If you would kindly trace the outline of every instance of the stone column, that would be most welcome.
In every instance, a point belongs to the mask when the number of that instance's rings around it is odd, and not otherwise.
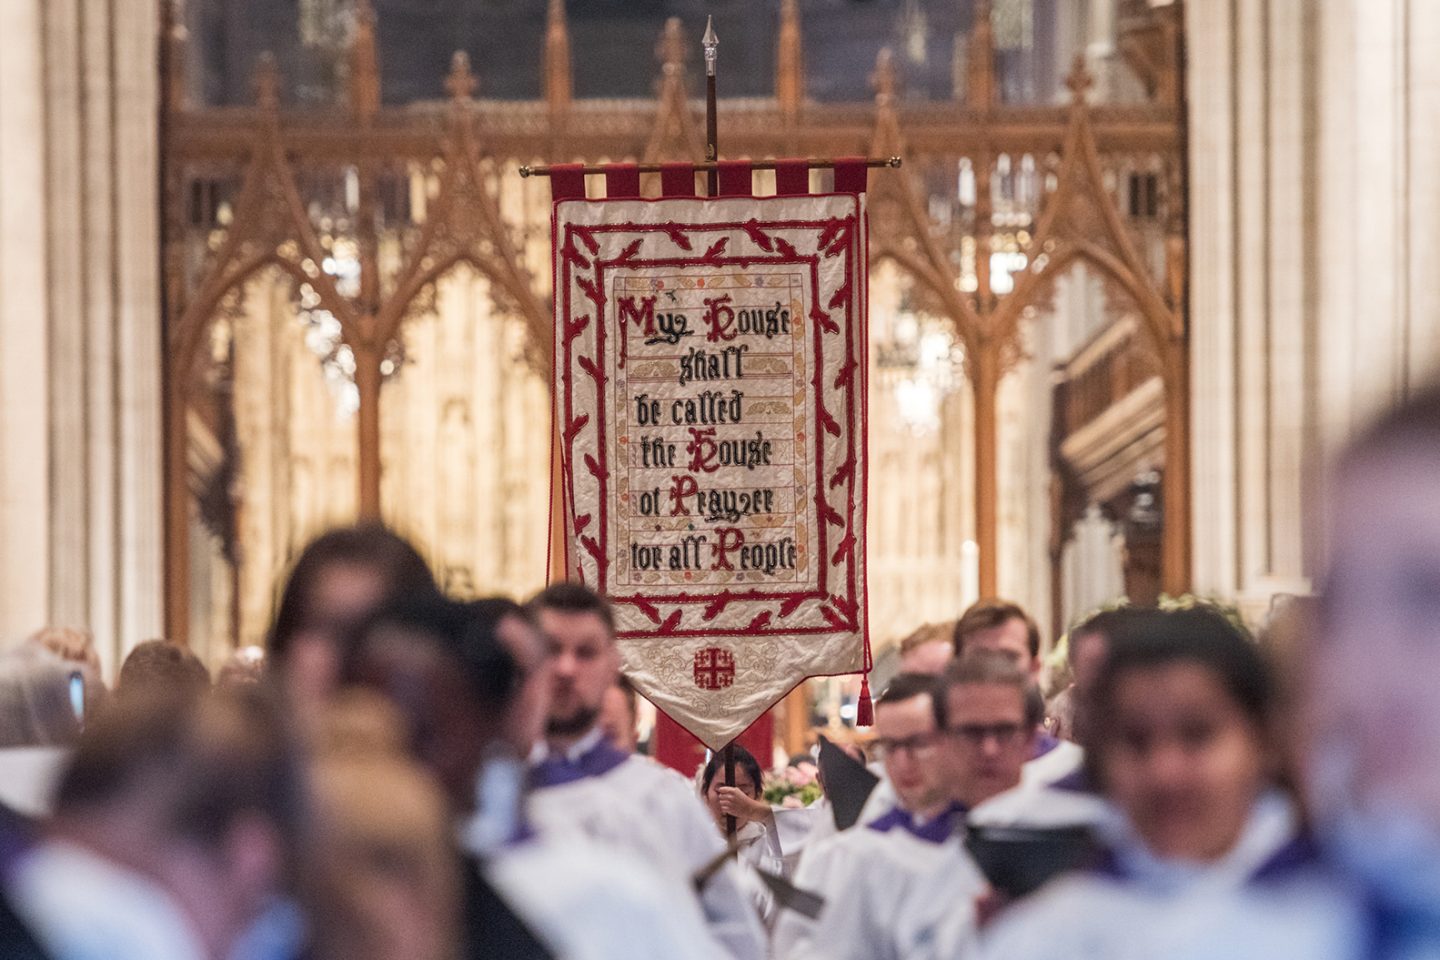
[[[1235,442],[1234,295],[1235,233],[1234,172],[1235,132],[1231,118],[1233,77],[1230,12],[1228,5],[1202,4],[1187,5],[1188,63],[1192,76],[1206,76],[1206,84],[1188,84],[1190,152],[1190,213],[1192,412],[1194,527],[1207,532],[1196,539],[1192,556],[1192,581],[1197,592],[1229,595],[1237,583],[1235,532]]]
[[[1323,482],[1321,465],[1356,427],[1418,386],[1440,366],[1440,270],[1440,245],[1432,226],[1440,217],[1440,137],[1432,120],[1440,106],[1440,8],[1423,0],[1377,5],[1353,1],[1239,0],[1232,4],[1188,3],[1190,149],[1192,390],[1194,581],[1197,590],[1237,600],[1252,613],[1263,613],[1274,593],[1308,591],[1319,549],[1308,510]]]
[[[117,577],[120,595],[117,652],[161,632],[163,619],[163,461],[161,361],[160,208],[159,180],[158,71],[144,66],[158,63],[158,0],[125,0],[114,4],[112,71],[115,79],[116,246],[116,356],[118,435],[119,531]]]
[[[126,649],[160,631],[161,533],[160,325],[158,260],[157,0],[14,0],[0,10],[0,244],[0,528],[2,532],[0,635],[13,636],[54,621],[93,628],[104,662],[112,666]]]
[[[45,135],[46,106],[42,0],[13,0],[0,7],[0,203],[0,642],[8,642],[40,626],[49,616],[50,580],[49,350],[46,321],[49,315]]]
[[[1440,4],[1412,1],[1409,6],[1405,61],[1410,78],[1406,88],[1407,106],[1407,194],[1404,209],[1407,215],[1406,299],[1412,319],[1409,341],[1409,383],[1414,384],[1440,377],[1440,323],[1436,319],[1440,295],[1440,233],[1435,226],[1440,219],[1440,127],[1440,55]]]

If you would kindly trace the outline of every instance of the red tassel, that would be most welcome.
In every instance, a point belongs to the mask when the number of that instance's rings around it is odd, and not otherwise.
[[[868,673],[862,676],[862,683],[857,704],[856,727],[871,727],[874,722],[874,715],[872,699],[868,683]]]

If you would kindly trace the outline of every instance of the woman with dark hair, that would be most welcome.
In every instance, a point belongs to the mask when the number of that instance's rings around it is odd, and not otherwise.
[[[983,938],[985,958],[1123,960],[1130,957],[1323,958],[1345,956],[1355,917],[1319,865],[1292,797],[1279,786],[1279,751],[1272,714],[1277,699],[1269,669],[1253,641],[1215,611],[1136,611],[1117,627],[1091,693],[1092,725],[1087,758],[1091,775],[1115,809],[1100,829],[1104,852],[1093,868],[1058,880],[1004,914]]]
[[[788,874],[772,810],[762,798],[763,774],[759,762],[749,750],[737,743],[731,746],[734,757],[733,787],[725,784],[724,752],[714,751],[701,773],[701,795],[722,833],[726,830],[726,817],[733,816],[736,821],[735,841],[740,863],[751,868],[744,871],[744,884],[752,902],[767,924],[773,913],[773,898],[752,871],[755,867],[777,875]]]
[[[769,816],[769,807],[760,800],[764,775],[757,760],[749,750],[737,743],[731,747],[734,758],[734,786],[726,786],[724,775],[724,752],[713,752],[702,772],[701,785],[702,796],[721,830],[725,829],[726,816],[736,816],[737,827],[758,822],[761,826]]]
[[[290,706],[302,719],[312,716],[337,687],[347,636],[369,616],[401,599],[439,597],[439,590],[425,561],[409,542],[376,522],[331,530],[312,541],[301,553],[291,571],[279,601],[268,644],[271,670]]]

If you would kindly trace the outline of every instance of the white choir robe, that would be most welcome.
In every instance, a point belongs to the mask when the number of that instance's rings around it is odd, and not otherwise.
[[[784,853],[787,868],[792,874],[808,844],[835,833],[833,811],[827,799],[823,796],[806,807],[794,807],[774,806],[772,810],[778,842]]]
[[[1293,805],[1276,793],[1260,800],[1236,847],[1218,862],[1203,865],[1162,860],[1149,853],[1117,816],[1107,831],[1113,867],[1063,876],[1001,914],[979,937],[978,956],[983,960],[1343,960],[1356,960],[1364,924],[1357,898],[1315,864],[1292,853],[1301,848]]]
[[[82,847],[65,842],[44,842],[24,855],[16,865],[7,891],[16,913],[48,953],[58,960],[206,960],[208,953],[192,921],[169,891],[134,871],[120,867]]]
[[[749,821],[736,832],[735,841],[739,861],[765,870],[771,873],[788,876],[790,872],[790,861],[782,847],[778,832],[769,828],[766,824],[756,821]]]
[[[676,772],[644,757],[632,755],[604,773],[534,790],[529,796],[529,812],[538,830],[558,843],[577,833],[602,844],[626,850],[657,869],[676,889],[691,890],[693,877],[725,850],[726,844],[690,782]],[[711,934],[734,960],[763,960],[766,954],[765,935],[758,916],[743,889],[738,867],[731,861],[714,873],[700,894],[700,904]],[[600,743],[601,733],[597,728],[566,752],[579,758]]]
[[[750,821],[738,830],[735,837],[741,884],[762,922],[768,927],[774,916],[774,896],[755,871],[762,870],[770,874],[788,877],[792,871],[790,863],[782,848],[778,832],[759,822]]]
[[[1097,829],[1114,820],[1116,815],[1108,801],[1098,794],[1061,789],[1039,783],[1022,781],[1021,785],[1001,793],[978,805],[966,818],[969,825],[974,827],[1050,829],[1083,826]]]
[[[960,912],[973,919],[975,901],[988,888],[976,865],[962,847],[958,834],[938,844],[923,840],[898,827],[882,833],[868,826],[857,826],[809,846],[792,880],[796,886],[826,898],[820,917],[814,922],[792,911],[779,911],[773,941],[774,955],[781,960],[907,960],[932,956],[943,919]]]
[[[490,852],[484,861],[484,874],[500,896],[559,960],[723,960],[728,955],[711,936],[694,898],[686,888],[676,888],[627,852],[599,845],[583,837],[569,836],[558,842],[539,834]]]
[[[1061,741],[1048,752],[1027,762],[1022,766],[1021,785],[1048,786],[1078,771],[1083,765],[1084,749],[1068,741]],[[898,801],[893,786],[881,767],[875,771],[881,778],[867,799],[857,824],[862,825],[872,822],[895,807]]]
[[[1076,772],[1084,765],[1084,749],[1071,741],[1061,740],[1057,745],[1042,755],[1026,762],[1022,768],[1022,784],[1047,785],[1052,784]]]
[[[990,798],[969,812],[965,822],[971,827],[1051,829],[1063,827],[1085,826],[1093,829],[1114,817],[1110,804],[1101,797],[1092,794],[1058,789],[1033,782],[1020,785]],[[923,942],[907,960],[955,960],[969,956],[976,951],[976,915],[973,909],[936,910],[929,906],[922,895],[914,912],[933,919],[923,938],[917,935],[912,939]],[[969,853],[959,841],[952,847],[953,855],[978,869]],[[923,919],[906,920],[910,927],[918,929]]]

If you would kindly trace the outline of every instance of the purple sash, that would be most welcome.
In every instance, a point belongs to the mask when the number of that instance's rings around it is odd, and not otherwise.
[[[525,818],[521,817],[516,823],[514,832],[504,845],[507,848],[514,848],[528,843],[535,839],[537,834],[533,827]]]
[[[1256,884],[1260,885],[1281,881],[1317,863],[1319,859],[1318,848],[1309,834],[1302,832],[1277,849],[1251,872],[1246,879],[1246,885]],[[1090,870],[1091,873],[1122,881],[1134,879],[1113,849],[1106,849]]]
[[[868,824],[868,828],[883,833],[899,827],[922,841],[934,844],[941,844],[951,836],[954,826],[954,819],[957,814],[962,816],[968,811],[958,803],[953,803],[934,818],[922,825],[917,825],[913,814],[898,807]]]
[[[1057,748],[1062,741],[1046,731],[1040,730],[1036,736],[1030,759],[1035,760],[1047,754]]]
[[[1396,960],[1413,955],[1422,956],[1427,948],[1440,941],[1440,921],[1430,912],[1387,905],[1372,897],[1367,899],[1368,938],[1363,956],[1369,960]]]
[[[598,744],[574,760],[569,759],[562,755],[551,755],[533,768],[530,775],[530,783],[533,790],[562,785],[605,774],[624,763],[630,755],[618,749],[605,740],[601,740]]]
[[[1083,765],[1070,773],[1049,785],[1051,789],[1075,793],[1099,795],[1099,793],[1092,781],[1087,769]]]

